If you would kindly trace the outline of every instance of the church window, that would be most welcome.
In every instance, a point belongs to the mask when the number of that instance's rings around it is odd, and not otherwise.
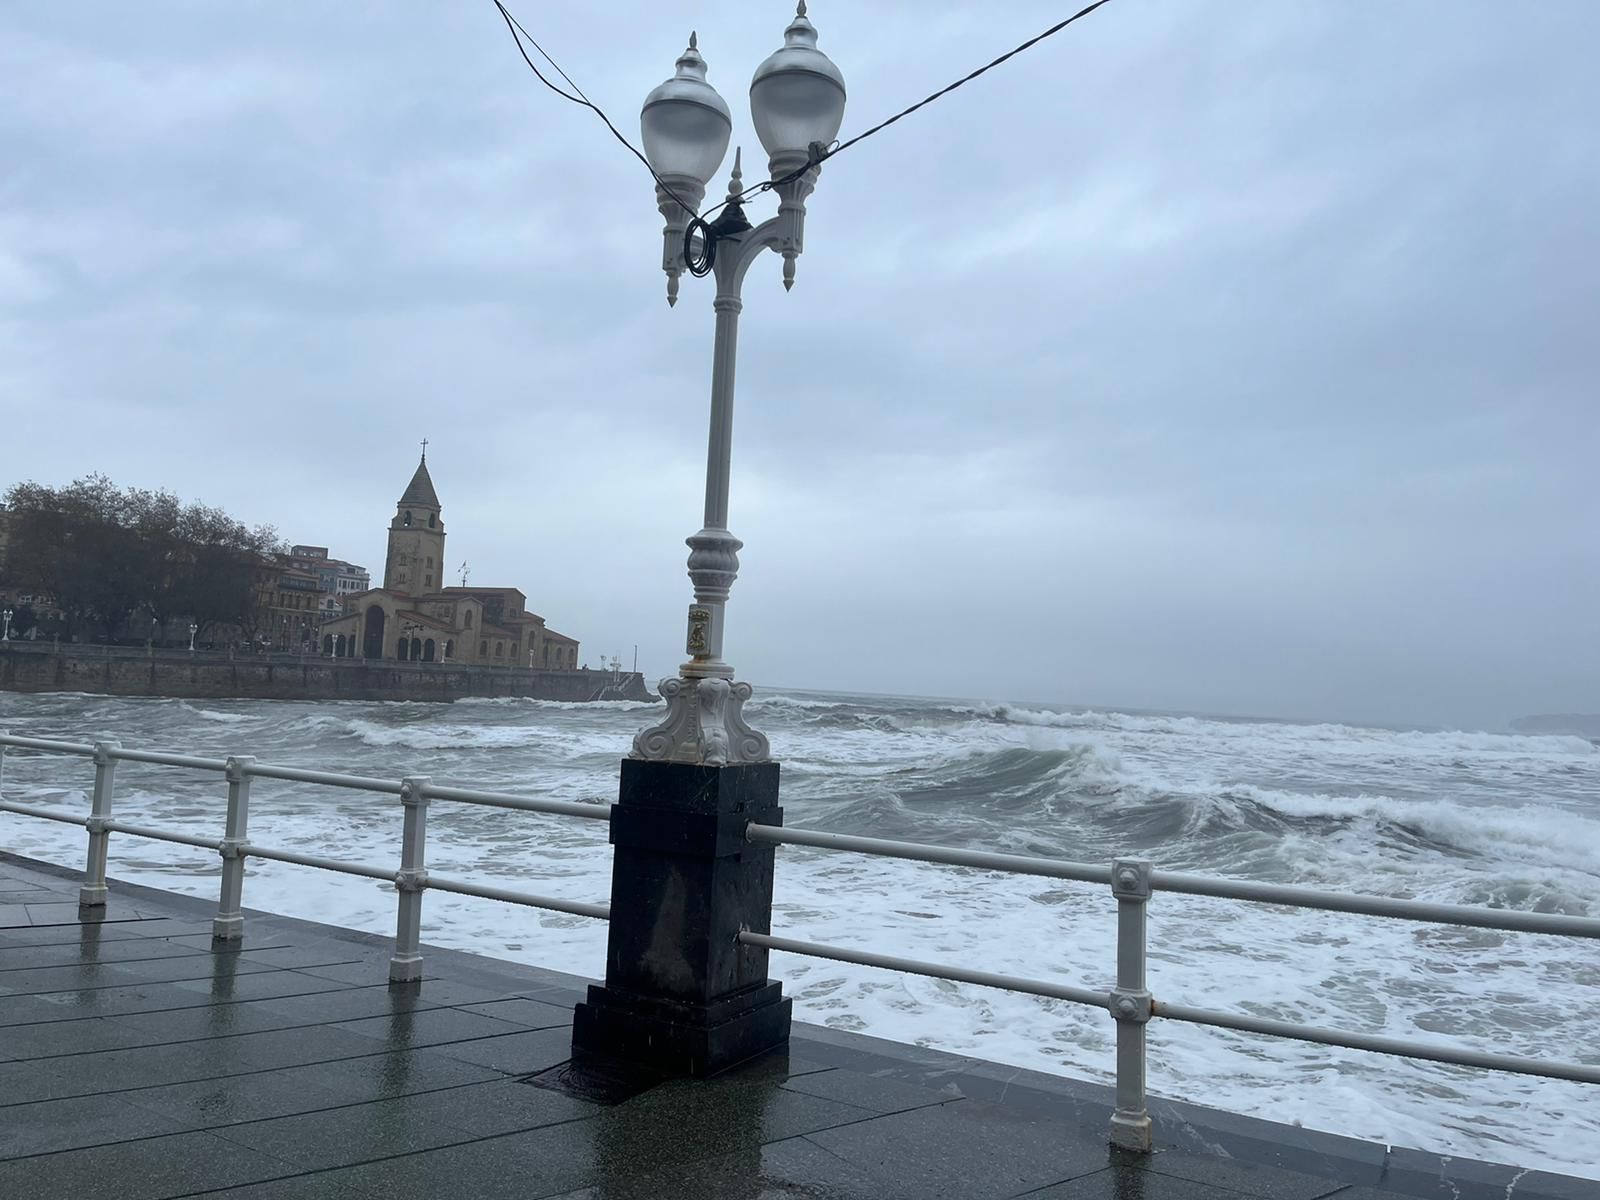
[[[480,641],[480,647],[479,652],[480,656],[486,656],[488,644],[486,639]]]
[[[464,627],[470,629],[473,625],[473,612],[469,609],[465,611],[464,622]]]
[[[425,565],[429,568],[432,568],[434,565],[434,560],[431,556],[427,556],[425,561]]]
[[[432,575],[428,573],[425,577],[425,586],[432,586]]]
[[[429,515],[429,525],[430,529],[436,527],[436,515],[431,513]]]
[[[495,644],[495,657],[503,657],[504,653],[504,642],[497,640]]]
[[[453,657],[454,651],[453,640],[445,640],[444,656],[447,660]]]

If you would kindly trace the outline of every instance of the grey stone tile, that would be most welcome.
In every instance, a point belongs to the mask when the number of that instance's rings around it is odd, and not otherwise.
[[[493,1068],[506,1074],[521,1075],[538,1072],[565,1061],[571,1057],[571,1035],[569,1029],[557,1028],[515,1033],[472,1041],[445,1044],[435,1047],[433,1053]]]
[[[379,1048],[386,1050],[460,1042],[481,1038],[526,1032],[523,1026],[452,1008],[436,1008],[417,1011],[401,1011],[390,1015],[343,1022],[331,1027],[369,1038],[382,1044]]]
[[[62,1151],[181,1131],[191,1126],[167,1116],[133,1106],[110,1096],[88,1096],[8,1106],[0,1110],[0,1159]]]
[[[550,1200],[660,1200],[667,1197],[700,1200],[919,1200],[918,1194],[902,1188],[895,1181],[872,1177],[854,1168],[801,1137],[690,1163],[677,1165],[560,1194]]]
[[[27,906],[22,904],[0,905],[0,929],[26,928],[32,925],[32,921],[29,916]]]
[[[436,1119],[432,1112],[418,1113],[415,1097],[400,1097],[296,1116],[230,1126],[216,1132],[220,1137],[308,1168],[319,1169],[352,1165],[474,1140],[475,1134]]]
[[[52,1072],[41,1062],[7,1062],[0,1062],[0,1123],[4,1123],[5,1117],[11,1106],[68,1097],[80,1094],[71,1081]]]
[[[215,980],[274,969],[269,966],[245,963],[220,965],[209,956],[189,955],[181,957],[139,962],[113,963],[92,963],[26,969],[4,973],[0,980],[0,986],[12,994],[118,987],[138,983]]]
[[[622,1104],[606,1109],[584,1125],[592,1128],[598,1164],[607,1175],[627,1175],[675,1163],[715,1157],[788,1138],[873,1119],[872,1112],[834,1100],[788,1091],[774,1082],[720,1087],[686,1079],[662,1084]]]
[[[1125,1171],[1110,1168],[1087,1176],[1025,1193],[1016,1200],[1244,1200],[1244,1194],[1176,1177],[1136,1171]]]
[[[336,990],[248,1002],[251,1009],[281,1020],[282,1026],[325,1023],[334,1024],[440,1007],[415,995],[376,986],[362,987],[340,986]]]
[[[65,1081],[70,1089],[58,1095],[85,1095],[246,1073],[260,1069],[261,1065],[242,1058],[227,1048],[225,1039],[167,1045],[159,1045],[74,1055],[43,1060],[50,1073]]]
[[[275,1014],[261,1012],[257,1004],[244,1003],[204,1004],[139,1013],[126,1013],[108,1019],[111,1023],[141,1034],[149,1044],[226,1037],[285,1028],[293,1023]]]
[[[573,1017],[572,1009],[522,997],[460,1006],[466,1011],[521,1025],[533,1029],[551,1028],[571,1024]]]
[[[936,1091],[893,1080],[840,1069],[831,1069],[792,1078],[783,1084],[786,1089],[838,1100],[882,1114],[903,1111],[960,1100],[959,1096],[943,1091]]]
[[[380,1053],[383,1047],[372,1039],[326,1026],[306,1026],[246,1034],[205,1042],[191,1043],[197,1046],[215,1046],[221,1052],[260,1068],[275,1069]]]
[[[412,1051],[313,1064],[277,1072],[281,1077],[304,1081],[339,1095],[345,1103],[362,1102],[478,1083],[502,1081],[503,1075],[489,1068],[441,1057],[431,1051]]]
[[[24,906],[31,924],[37,925],[56,924],[79,924],[86,916],[75,901],[67,903],[57,899],[47,903],[31,903]],[[108,914],[99,918],[101,921],[114,919]]]
[[[1136,1169],[1143,1169],[1151,1173],[1200,1182],[1253,1197],[1265,1197],[1271,1200],[1317,1200],[1337,1190],[1348,1182],[1304,1174],[1275,1167],[1258,1165],[1218,1156],[1204,1156],[1176,1150],[1159,1152],[1141,1161],[1128,1156],[1126,1160]]]
[[[226,1189],[225,1200],[373,1200],[368,1193],[329,1184],[320,1171],[274,1181]],[[224,1200],[222,1193],[210,1192],[204,1194],[216,1200]]]
[[[477,1141],[355,1167],[332,1170],[320,1176],[328,1185],[350,1187],[391,1200],[438,1200],[442,1197],[469,1197],[473,1200],[529,1200],[576,1188],[599,1177],[585,1131],[586,1121]]]
[[[193,956],[199,952],[187,947],[178,946],[161,939],[121,939],[108,942],[87,941],[80,939],[44,945],[0,949],[0,978],[5,972],[31,967],[69,965],[86,962],[122,962]]]
[[[117,1094],[123,1102],[169,1117],[185,1128],[206,1129],[339,1107],[349,1102],[349,1098],[299,1076],[297,1068],[281,1072],[265,1072],[138,1089]]]
[[[466,1130],[478,1138],[533,1129],[592,1116],[602,1111],[598,1106],[549,1090],[513,1080],[503,1080],[425,1093],[415,1097],[415,1111]]]
[[[202,1133],[184,1133],[89,1149],[83,1149],[0,1162],[0,1196],[45,1200],[150,1200],[216,1190],[292,1174],[294,1169],[283,1162]]]
[[[1012,1196],[1105,1169],[1108,1151],[1102,1137],[1090,1137],[1059,1124],[1022,1117],[1003,1108],[966,1100],[942,1106],[922,1108],[809,1134],[810,1140],[871,1174],[898,1179],[926,1197],[959,1197],[965,1200]]]
[[[176,986],[200,994],[202,1003],[237,1001],[345,990],[351,985],[290,971],[269,971],[232,977],[216,976],[174,982]]]
[[[30,1024],[7,1027],[0,1035],[0,1054],[15,1060],[42,1059],[102,1050],[127,1048],[167,1040],[101,1017],[61,1020],[45,1024]]]

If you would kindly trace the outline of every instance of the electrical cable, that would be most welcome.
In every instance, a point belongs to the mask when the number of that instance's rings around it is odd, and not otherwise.
[[[625,138],[601,109],[587,98],[577,86],[531,36],[514,19],[500,0],[493,0],[526,63],[540,81],[548,88],[569,101],[591,110],[601,119],[614,137],[642,163],[665,193],[691,214],[696,214],[695,207],[687,203],[666,183],[650,164],[644,155]],[[522,45],[522,36],[527,39],[573,89],[576,95],[569,94],[549,81],[527,54]]]
[[[693,216],[685,236],[685,256],[692,274],[708,274],[715,257],[715,237],[708,220],[727,206],[794,181],[822,163],[977,78],[1107,4],[1111,0],[1096,0],[1058,23],[943,88],[850,139],[824,147],[819,143],[812,143],[806,164],[778,179],[762,181],[698,214],[662,180],[643,154],[619,132],[604,112],[586,97],[578,86],[510,14],[501,0],[493,0],[526,63],[543,84],[568,101],[591,109],[605,124],[615,138],[643,164],[664,192]],[[524,37],[577,94],[565,92],[544,76],[521,44]],[[697,227],[702,236],[702,249],[690,255],[689,242]]]

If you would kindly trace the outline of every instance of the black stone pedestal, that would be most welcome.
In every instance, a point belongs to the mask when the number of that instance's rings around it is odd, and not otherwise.
[[[574,1011],[573,1052],[624,1061],[634,1068],[670,1076],[708,1076],[786,1042],[789,1036],[791,1003],[767,977],[768,951],[738,943],[740,929],[769,933],[775,847],[745,842],[747,823],[781,824],[777,762],[720,766],[627,760],[622,765],[620,797],[612,815],[610,839],[615,848],[606,977]]]

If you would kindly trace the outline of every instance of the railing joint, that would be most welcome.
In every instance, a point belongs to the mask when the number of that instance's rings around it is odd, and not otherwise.
[[[1108,992],[1107,1006],[1112,1016],[1119,1022],[1138,1025],[1147,1024],[1153,1015],[1154,1003],[1151,992],[1146,989],[1115,987]]]
[[[1111,880],[1112,895],[1119,900],[1149,901],[1152,894],[1153,863],[1146,859],[1120,858],[1113,861]]]
[[[394,882],[397,890],[403,893],[419,892],[425,890],[428,885],[428,871],[424,868],[402,868],[395,873]]]

